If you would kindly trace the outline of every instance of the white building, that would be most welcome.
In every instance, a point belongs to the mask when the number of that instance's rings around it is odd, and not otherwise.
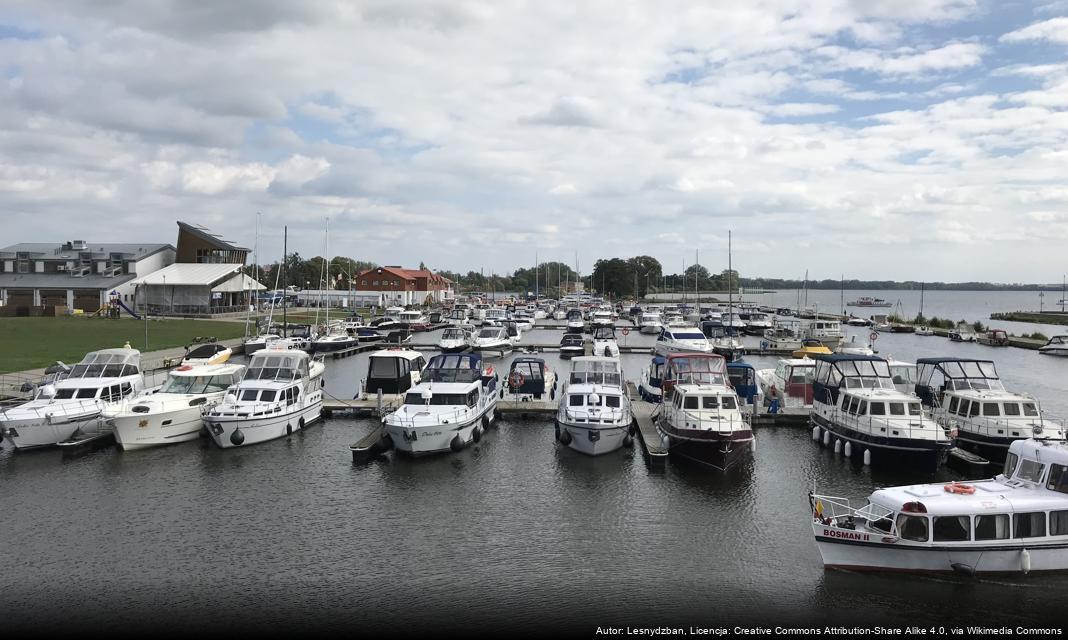
[[[244,265],[228,263],[176,263],[137,279],[130,283],[138,289],[133,299],[137,310],[142,311],[147,307],[150,314],[173,315],[201,315],[238,312],[247,310],[250,302],[255,296],[254,292],[266,291],[266,287],[242,272]]]

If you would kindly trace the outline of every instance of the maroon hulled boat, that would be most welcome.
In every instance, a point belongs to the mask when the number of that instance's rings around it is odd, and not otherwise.
[[[684,457],[720,470],[728,470],[749,454],[754,439],[750,422],[740,410],[738,398],[727,377],[725,357],[711,354],[668,354],[663,383],[663,401],[656,414],[657,428],[671,455]]]

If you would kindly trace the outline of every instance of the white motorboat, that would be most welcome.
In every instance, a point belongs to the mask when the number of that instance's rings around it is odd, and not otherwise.
[[[735,333],[739,333],[743,332],[747,325],[746,321],[740,318],[738,313],[729,312],[721,314],[720,324],[726,328],[735,330]]]
[[[241,381],[226,394],[223,400],[205,413],[204,420],[208,433],[219,447],[229,448],[260,443],[286,436],[317,421],[321,416],[323,376],[325,365],[302,351],[275,349],[260,350],[251,358]]]
[[[446,316],[445,320],[451,327],[462,327],[470,324],[466,311],[462,309],[454,309]]]
[[[427,329],[430,325],[429,319],[422,311],[416,310],[406,310],[399,313],[398,321],[401,326],[406,328],[410,331],[422,331]]]
[[[130,347],[89,352],[63,379],[39,388],[32,400],[0,412],[0,431],[18,450],[67,443],[76,443],[110,435],[111,429],[100,416],[103,410],[125,402],[127,398],[141,393],[145,387],[140,367],[140,352]]]
[[[566,321],[566,330],[569,332],[575,332],[580,333],[585,330],[585,321],[582,310],[573,308],[567,312]]]
[[[978,335],[973,331],[972,327],[966,323],[960,323],[953,329],[948,331],[947,336],[950,341],[957,342],[978,342]]]
[[[840,354],[855,355],[874,355],[875,352],[870,343],[866,344],[862,342],[857,342],[857,335],[852,335],[849,341],[843,342],[835,348],[835,352]]]
[[[898,391],[894,386],[887,361],[875,356],[836,355],[817,355],[815,379],[813,385],[813,411],[811,415],[815,438],[822,438],[824,445],[834,444],[836,450],[843,448],[847,456],[855,454],[878,463],[912,463],[930,470],[943,463],[953,442],[943,428],[923,412],[919,396]]]
[[[263,333],[258,335],[246,338],[243,342],[243,352],[246,356],[250,356],[256,352],[269,346],[282,339],[280,335],[271,333]]]
[[[318,337],[311,341],[311,349],[316,352],[333,352],[342,351],[359,345],[359,341],[358,337],[354,335],[349,335],[345,330],[335,330],[324,336]]]
[[[870,320],[855,316],[851,315],[846,319],[846,324],[850,326],[869,326],[873,323]]]
[[[819,340],[824,345],[831,348],[837,347],[843,338],[841,323],[836,320],[829,320],[817,318],[802,324],[802,338]]]
[[[678,456],[725,471],[738,464],[750,451],[754,439],[750,423],[740,410],[740,402],[727,377],[725,357],[717,355],[700,354],[673,354],[667,356],[664,377],[662,382],[663,400],[654,413],[657,430],[671,456]]]
[[[866,296],[862,296],[857,300],[846,303],[846,306],[861,307],[892,307],[891,303],[883,299]]]
[[[1058,356],[1068,356],[1068,335],[1057,335],[1049,339],[1046,345],[1042,346],[1038,350],[1040,354]]]
[[[595,325],[593,328],[593,345],[592,354],[595,355],[609,357],[619,357],[620,350],[616,340],[614,326],[610,325]]]
[[[931,336],[935,335],[934,331],[929,327],[924,325],[916,328],[914,334],[920,336]]]
[[[993,361],[978,359],[935,357],[917,359],[918,371],[915,390],[926,405],[930,407],[935,420],[956,436],[958,446],[972,451],[990,460],[1000,461],[1014,441],[1031,437],[1059,441],[1065,440],[1065,424],[1044,417],[1037,400],[1029,395],[1007,391],[999,378]]]
[[[524,332],[532,330],[534,323],[534,319],[523,310],[517,310],[510,319],[514,321],[518,330]]]
[[[455,353],[467,350],[470,346],[471,332],[466,331],[458,327],[452,326],[444,329],[437,345],[440,350],[444,353]]]
[[[585,353],[585,339],[581,333],[565,333],[561,340],[559,349],[561,358],[565,359],[577,356],[583,356]]]
[[[567,310],[561,306],[559,306],[553,311],[552,318],[555,320],[559,321],[567,319]]]
[[[497,308],[486,308],[482,318],[482,326],[499,326],[500,322],[507,319],[507,312],[505,309]]]
[[[490,370],[484,376],[481,366],[481,357],[477,354],[444,354],[432,357],[424,370],[419,384],[407,391],[404,402],[397,410],[387,415],[383,422],[386,448],[393,447],[399,452],[417,456],[450,451],[459,452],[472,443],[477,443],[493,421],[497,397],[496,388],[497,380]]]
[[[660,333],[663,327],[662,319],[660,313],[646,311],[641,314],[639,321],[639,331],[644,334],[650,334],[655,335]]]
[[[744,332],[749,335],[762,336],[765,332],[773,327],[773,323],[769,315],[758,311],[756,312],[750,312],[744,328]]]
[[[658,403],[662,402],[662,382],[664,375],[666,359],[663,355],[654,355],[651,360],[650,365],[643,370],[637,386],[637,389],[640,397],[647,402]]]
[[[801,331],[801,324],[799,320],[792,320],[777,318],[770,329],[765,331],[761,345],[765,349],[793,351],[802,348]]]
[[[599,309],[591,312],[590,320],[591,328],[601,326],[605,326],[609,327],[614,325],[614,317],[612,311],[603,309]]]
[[[1027,439],[1012,442],[1001,474],[989,480],[925,484],[876,489],[862,507],[854,508],[846,498],[817,494],[809,495],[814,538],[825,568],[903,572],[956,573],[968,576],[990,574],[1026,575],[1032,572],[1068,570],[1068,547],[1064,543],[1068,530],[1068,446],[1063,442]]]
[[[684,319],[682,314],[676,311],[669,311],[664,316],[663,324],[665,328],[678,328],[692,326]]]
[[[599,455],[614,451],[633,442],[630,433],[632,418],[629,399],[624,385],[622,369],[618,359],[598,356],[583,356],[572,359],[572,368],[566,383],[561,390],[556,421],[556,438],[563,445],[589,455]]]
[[[483,326],[478,333],[474,335],[471,341],[471,346],[474,351],[485,352],[493,352],[498,353],[503,356],[507,352],[513,351],[513,343],[506,328],[501,326]]]
[[[215,342],[200,345],[187,351],[181,363],[183,365],[223,364],[232,356],[232,351],[229,347]]]
[[[123,450],[133,450],[196,440],[203,427],[202,414],[221,401],[228,390],[240,381],[245,365],[227,363],[219,364],[183,365],[169,372],[169,378],[159,389],[140,395],[121,405],[106,408],[101,415],[114,430],[115,440]]]
[[[655,353],[662,355],[679,352],[704,353],[713,353],[713,346],[702,332],[695,327],[673,327],[669,326],[664,328],[657,340],[654,349]]]
[[[813,404],[813,382],[816,366],[814,360],[807,358],[784,358],[779,360],[775,368],[757,370],[756,375],[757,381],[764,399],[764,403],[770,406],[777,400],[777,408],[811,408]]]

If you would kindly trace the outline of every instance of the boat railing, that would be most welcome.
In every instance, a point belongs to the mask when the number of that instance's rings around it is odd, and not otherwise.
[[[71,417],[86,416],[100,413],[104,405],[96,399],[90,400],[61,399],[48,404],[37,406],[26,406],[25,404],[9,408],[18,408],[20,412],[30,414],[39,419],[61,419]]]
[[[856,415],[842,410],[838,407],[834,407],[831,411],[830,419],[836,423],[845,425],[858,430],[866,428],[869,434],[890,438],[927,439],[922,437],[933,433],[935,441],[947,437],[942,426],[935,422],[933,428],[924,424],[924,419],[929,417],[922,413],[918,416],[881,416],[881,421],[870,415]]]
[[[1010,436],[1010,433],[996,433],[996,431],[1005,431],[1009,429],[1028,432],[1021,435],[1040,437],[1049,435],[1048,430],[1058,430],[1065,431],[1068,427],[1068,420],[1043,413],[1036,416],[1002,416],[998,417],[976,416],[968,416],[964,417],[941,411],[936,414],[936,421],[945,428],[959,428],[963,426],[976,427],[994,431],[996,435]]]
[[[438,425],[451,424],[470,418],[474,410],[483,408],[489,401],[485,397],[479,404],[473,407],[458,407],[449,412],[429,411],[426,407],[416,413],[403,415],[398,412],[393,413],[387,418],[389,422],[404,427],[412,428]],[[429,423],[418,424],[421,417],[430,419]]]

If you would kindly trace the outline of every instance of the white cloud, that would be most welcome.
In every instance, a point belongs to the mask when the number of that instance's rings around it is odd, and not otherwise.
[[[1029,25],[1021,29],[1002,35],[998,40],[1011,43],[1038,40],[1044,40],[1060,44],[1068,44],[1068,17],[1058,17]]]

